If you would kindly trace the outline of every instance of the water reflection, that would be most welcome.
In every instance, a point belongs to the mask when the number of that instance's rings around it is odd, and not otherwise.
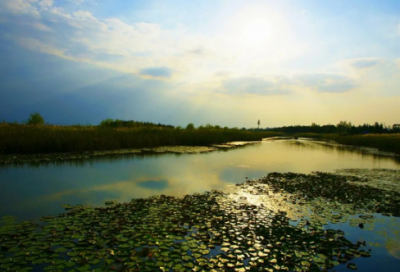
[[[138,186],[144,188],[150,188],[155,190],[159,190],[161,191],[165,189],[169,186],[168,181],[169,180],[161,180],[157,181],[153,180],[146,180],[148,181],[143,181],[138,183]]]
[[[400,155],[395,155],[391,153],[385,152],[379,152],[377,149],[365,147],[360,147],[343,145],[337,144],[333,142],[325,141],[318,139],[312,140],[304,138],[301,138],[301,140],[284,140],[283,142],[288,145],[294,146],[295,148],[304,149],[325,150],[328,152],[342,154],[348,154],[355,153],[359,154],[363,157],[371,157],[379,160],[384,157],[388,157],[392,159],[396,162],[400,164]]]
[[[19,168],[17,169],[26,168],[32,168],[49,167],[54,165],[59,166],[82,167],[88,166],[88,165],[92,166],[94,162],[113,162],[122,160],[127,159],[134,159],[139,160],[147,158],[163,156],[167,154],[157,153],[151,153],[150,152],[146,153],[119,154],[102,156],[89,157],[85,158],[69,159],[56,160],[44,161],[31,161],[23,163],[17,162],[19,163],[1,164],[0,169],[2,168],[6,169],[13,168]],[[173,154],[178,157],[183,154]]]
[[[353,151],[342,152],[330,147],[304,141],[278,141],[267,142],[238,149],[201,154],[137,154],[113,156],[95,157],[85,160],[77,160],[35,165],[21,165],[0,169],[0,215],[12,214],[18,216],[20,220],[32,219],[49,214],[56,214],[63,211],[61,204],[102,206],[105,200],[129,201],[133,198],[143,198],[158,194],[178,196],[217,189],[224,189],[226,185],[244,182],[246,177],[250,179],[256,179],[266,175],[271,172],[286,172],[309,173],[313,171],[333,171],[340,168],[383,168],[400,169],[400,164],[389,157],[378,157],[366,156]]]
[[[385,246],[389,253],[391,255],[397,259],[400,259],[400,242],[398,241],[393,240],[388,242],[387,242]]]
[[[354,243],[365,246],[364,250],[371,250],[371,257],[351,260],[362,271],[394,271],[400,266],[400,220],[398,210],[400,194],[389,191],[382,194],[382,190],[363,187],[356,187],[349,185],[344,186],[343,181],[347,179],[342,176],[328,175],[314,173],[311,175],[305,176],[293,174],[271,174],[261,180],[255,181],[247,181],[246,183],[234,186],[229,186],[229,193],[226,197],[234,201],[263,207],[275,214],[283,213],[291,220],[290,224],[303,229],[310,228],[317,232],[321,230],[341,230],[347,239]],[[388,213],[376,213],[376,206]],[[329,190],[329,194],[322,198],[323,190]],[[334,271],[342,271],[338,265]],[[386,175],[391,175],[389,170]],[[396,215],[391,218],[391,214]]]

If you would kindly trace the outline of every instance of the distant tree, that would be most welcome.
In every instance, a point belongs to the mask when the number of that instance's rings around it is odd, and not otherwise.
[[[259,119],[257,123],[258,125],[258,129],[260,125],[260,120]]]
[[[313,122],[311,125],[312,128],[320,127],[321,126]]]
[[[189,123],[186,127],[186,130],[191,130],[195,129],[195,128],[193,123]]]
[[[340,121],[338,125],[337,123],[337,128],[340,134],[341,133],[346,133],[350,132],[351,128],[352,128],[352,126],[351,122],[344,121]]]
[[[30,125],[44,125],[45,122],[43,117],[38,113],[32,113],[27,121],[27,124]]]
[[[111,125],[114,121],[113,119],[109,118],[102,120],[100,124],[98,124],[102,127],[104,127],[111,126]]]

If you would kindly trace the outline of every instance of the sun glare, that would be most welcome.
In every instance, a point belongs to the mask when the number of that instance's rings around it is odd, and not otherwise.
[[[239,34],[240,42],[248,46],[261,45],[271,40],[273,33],[273,28],[271,24],[267,18],[259,18],[248,18],[247,20],[243,21],[241,26],[239,29]]]
[[[229,51],[236,55],[244,58],[248,60],[256,55],[260,57],[267,55],[271,56],[272,55],[286,45],[286,37],[288,33],[287,28],[287,23],[281,13],[281,12],[273,9],[269,6],[263,5],[258,6],[252,6],[245,9],[238,10],[234,15],[233,13],[226,22],[223,34],[226,42],[229,46]]]

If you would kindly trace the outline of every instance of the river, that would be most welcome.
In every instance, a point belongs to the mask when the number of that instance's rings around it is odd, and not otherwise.
[[[244,182],[246,178],[251,179],[257,179],[271,172],[282,172],[309,173],[313,171],[321,171],[326,172],[344,168],[377,168],[400,169],[400,162],[392,157],[384,157],[365,154],[356,149],[327,146],[318,142],[305,140],[296,140],[263,141],[257,144],[230,150],[198,154],[136,154],[121,156],[96,157],[83,161],[71,161],[51,163],[37,167],[33,164],[29,164],[0,168],[0,216],[7,215],[14,215],[20,220],[29,220],[38,218],[44,215],[53,215],[63,212],[62,204],[101,206],[108,200],[115,200],[119,202],[126,202],[134,198],[144,198],[154,195],[182,196],[186,194],[200,193],[214,189],[224,189],[226,185]]]
[[[198,154],[137,154],[118,156],[95,157],[81,161],[52,162],[40,165],[32,164],[1,166],[0,171],[0,218],[5,215],[14,215],[19,220],[36,220],[45,215],[56,215],[66,211],[60,206],[64,204],[103,207],[105,201],[114,200],[121,203],[130,201],[135,198],[146,198],[154,195],[183,196],[187,194],[201,193],[215,189],[224,190],[247,180],[256,180],[273,172],[288,172],[309,174],[313,171],[332,172],[338,169],[360,168],[365,169],[387,169],[400,170],[400,162],[398,157],[389,157],[371,155],[360,149],[328,145],[323,143],[302,139],[297,140],[286,140],[264,141],[260,143],[243,147]],[[374,220],[364,224],[365,228],[358,228],[359,215],[349,213],[344,221],[326,224],[323,229],[340,229],[351,242],[366,241],[365,250],[371,250],[371,257],[354,259],[359,271],[400,271],[400,221],[398,217],[387,216],[377,213],[373,213]],[[348,269],[344,263],[334,267],[334,271],[347,271]],[[41,267],[34,270],[40,272]],[[297,224],[295,219],[291,224]]]

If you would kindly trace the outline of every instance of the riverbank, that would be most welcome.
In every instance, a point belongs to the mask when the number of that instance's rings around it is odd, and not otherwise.
[[[244,272],[252,269],[256,271],[319,271],[337,267],[363,270],[364,257],[379,262],[380,270],[393,271],[392,267],[398,267],[399,260],[387,257],[397,250],[377,254],[370,240],[377,234],[371,233],[364,239],[365,232],[374,230],[374,221],[387,222],[375,217],[380,213],[393,218],[400,216],[400,193],[371,187],[366,184],[358,185],[351,182],[362,182],[361,178],[329,173],[314,172],[310,174],[282,173],[271,173],[262,178],[235,185],[236,191],[231,193],[216,190],[177,197],[161,195],[143,199],[133,199],[125,204],[107,200],[105,207],[87,207],[80,205],[62,205],[67,212],[54,216],[44,216],[39,219],[45,223],[40,225],[32,221],[19,222],[12,216],[2,217],[0,221],[0,268],[15,271],[65,271],[73,269],[80,271],[105,271],[109,270],[126,271],[227,271]],[[399,227],[391,220],[385,232],[391,232],[386,239],[391,243],[392,232],[397,240]],[[353,234],[347,233],[350,227]]]
[[[318,144],[330,148],[346,151],[353,151],[368,155],[386,157],[393,157],[397,160],[400,160],[400,154],[395,153],[391,152],[381,151],[377,148],[361,146],[340,144],[332,140],[325,139],[321,137],[317,138],[309,137],[312,135],[304,135],[308,137],[303,137],[283,136],[266,138],[264,141],[270,141],[291,140],[295,142],[292,143],[305,146],[308,141],[312,141],[313,144]],[[300,140],[296,142],[295,140]]]
[[[241,142],[232,142],[207,146],[164,146],[152,148],[130,149],[108,150],[85,152],[69,152],[59,153],[37,154],[6,154],[0,155],[0,165],[34,163],[44,163],[68,161],[79,160],[84,160],[97,157],[106,156],[117,156],[135,154],[161,154],[165,153],[182,154],[187,154],[206,153],[221,150],[225,150],[242,147],[249,145],[262,143],[259,141],[253,141]]]
[[[400,156],[400,133],[384,134],[371,134],[343,135],[335,134],[303,133],[299,133],[295,135],[298,137],[313,138],[321,140],[332,141],[343,145],[352,146],[371,148],[376,148],[382,152],[387,152],[394,153]]]
[[[400,134],[377,134],[355,135],[321,134],[312,133],[286,134],[281,132],[261,131],[251,131],[216,127],[187,129],[155,126],[131,127],[119,127],[115,128],[95,126],[63,126],[47,125],[39,126],[15,124],[0,124],[0,164],[19,162],[40,162],[70,159],[83,159],[100,154],[128,154],[146,152],[146,149],[159,148],[165,145],[169,148],[173,146],[201,147],[216,148],[225,148],[224,143],[236,141],[259,141],[266,138],[280,137],[287,138],[305,137],[321,140],[330,143],[335,143],[362,148],[367,152],[378,153],[385,156],[391,153],[400,155]],[[370,149],[373,148],[377,148],[379,152]]]
[[[209,128],[186,129],[154,126],[150,127],[145,126],[128,128],[122,127],[118,128],[114,128],[94,126],[63,126],[45,125],[41,126],[10,124],[0,124],[0,155],[22,154],[80,153],[111,150],[134,149],[153,148],[163,146],[208,146],[226,143],[236,141],[259,141],[263,138],[282,135],[282,133],[272,132],[263,132],[240,130],[241,129],[217,128],[213,127]]]

